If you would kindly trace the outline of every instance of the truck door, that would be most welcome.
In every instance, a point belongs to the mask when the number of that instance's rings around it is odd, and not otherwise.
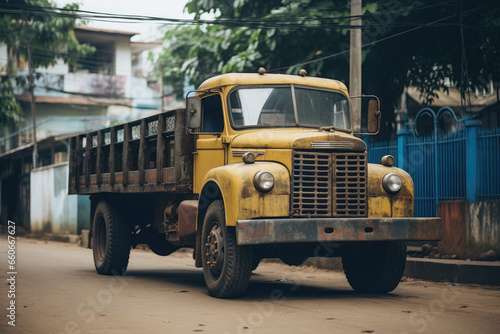
[[[208,171],[214,168],[225,164],[225,159],[224,146],[222,138],[222,133],[224,129],[224,122],[222,102],[220,95],[216,94],[202,98],[202,121],[201,130],[196,141],[196,153],[194,159],[194,189],[196,193],[200,192],[203,185],[202,181]]]

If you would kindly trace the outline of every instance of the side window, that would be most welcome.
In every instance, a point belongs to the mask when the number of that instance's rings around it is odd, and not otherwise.
[[[219,95],[213,95],[202,99],[202,132],[222,132],[224,127],[223,116],[223,111],[221,99]]]

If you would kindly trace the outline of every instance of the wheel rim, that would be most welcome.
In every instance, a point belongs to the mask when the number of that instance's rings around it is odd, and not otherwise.
[[[217,279],[221,276],[223,268],[225,252],[224,245],[224,236],[222,227],[218,221],[214,221],[210,227],[210,231],[207,237],[206,248],[206,254],[207,262],[206,262],[210,272],[210,274],[213,279]]]
[[[106,251],[106,228],[104,220],[104,217],[100,216],[99,217],[96,222],[96,234],[94,237],[95,242],[94,246],[96,250],[97,259],[102,262],[104,259]]]

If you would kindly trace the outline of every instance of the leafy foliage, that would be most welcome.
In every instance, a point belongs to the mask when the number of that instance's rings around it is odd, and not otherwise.
[[[18,122],[21,116],[22,110],[19,104],[16,100],[12,88],[12,84],[8,77],[0,77],[0,109],[1,107],[0,116],[0,124],[8,124],[12,122]]]
[[[45,9],[57,7],[51,0],[2,0],[2,5],[7,11],[0,11],[0,43],[6,45],[9,50],[9,60],[7,68],[7,77],[14,76],[17,66],[16,62],[19,58],[27,60],[27,46],[30,45],[32,54],[33,68],[47,67],[55,64],[59,58],[67,63],[74,64],[78,58],[92,53],[94,49],[88,45],[80,45],[74,33],[75,19],[68,17],[58,17],[46,12]],[[12,86],[7,78],[2,78],[2,85],[0,93],[0,125],[16,122],[20,117],[22,111],[12,92]],[[68,4],[63,9],[71,14],[80,7],[76,4]]]
[[[255,1],[235,1],[233,6],[233,1],[191,1],[185,7],[198,18],[204,13],[220,13],[217,20],[223,22],[228,19],[246,24],[241,26],[231,24],[223,25],[182,26],[167,30],[165,40],[168,45],[159,60],[161,64],[166,65],[165,77],[188,76],[192,84],[197,85],[212,75],[231,72],[256,72],[259,67],[263,66],[270,70],[286,67],[279,72],[297,73],[300,68],[294,64],[319,58],[341,42],[348,43],[346,32],[338,33],[340,29],[307,29],[314,26],[322,15],[323,7],[332,6],[326,1],[311,2],[307,1],[289,1],[283,7],[280,1],[259,2]],[[341,64],[319,62],[311,65],[308,69],[311,76],[321,75],[326,76],[335,69],[344,74],[349,72],[345,62]],[[259,26],[258,22],[263,20],[271,22],[270,27]],[[348,7],[344,5],[343,11],[337,12],[341,17],[347,15]],[[282,28],[283,17],[293,23]],[[298,19],[297,24],[294,18]]]
[[[190,0],[185,9],[199,18],[206,13],[216,16],[216,25],[182,26],[167,30],[165,40],[168,44],[163,53],[158,64],[166,68],[166,77],[171,84],[176,78],[189,77],[192,84],[198,85],[205,79],[215,74],[231,72],[256,72],[261,65],[269,71],[284,73],[298,73],[300,68],[305,68],[311,76],[319,76],[340,79],[348,84],[349,68],[349,52],[350,2],[346,0],[270,0],[266,1],[248,0]],[[378,94],[385,105],[383,121],[390,127],[394,117],[391,106],[395,105],[405,86],[412,85],[417,87],[428,104],[440,97],[435,92],[447,88],[444,83],[446,78],[463,90],[469,87],[486,85],[491,79],[495,82],[500,82],[500,3],[486,0],[458,0],[437,2],[429,0],[418,0],[410,2],[365,0],[363,6],[363,91]]]

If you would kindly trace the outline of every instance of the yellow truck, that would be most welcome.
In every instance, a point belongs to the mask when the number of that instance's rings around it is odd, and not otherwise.
[[[165,256],[182,247],[192,247],[196,267],[202,267],[208,293],[214,297],[229,298],[244,295],[252,272],[263,258],[278,258],[288,265],[300,265],[310,257],[342,257],[345,273],[353,290],[368,293],[386,293],[396,288],[406,266],[406,241],[441,239],[441,222],[439,218],[413,218],[414,187],[411,177],[403,170],[393,167],[394,158],[386,155],[380,164],[367,163],[367,146],[352,130],[350,107],[351,101],[345,84],[335,80],[290,75],[267,74],[262,70],[257,73],[225,74],[208,79],[186,99],[186,109],[174,110],[71,138],[69,194],[91,195],[91,217],[89,239],[97,272],[104,275],[122,275],[128,265],[130,248],[147,243],[154,253]],[[366,117],[369,131],[377,134],[380,123],[379,99],[371,99]]]

